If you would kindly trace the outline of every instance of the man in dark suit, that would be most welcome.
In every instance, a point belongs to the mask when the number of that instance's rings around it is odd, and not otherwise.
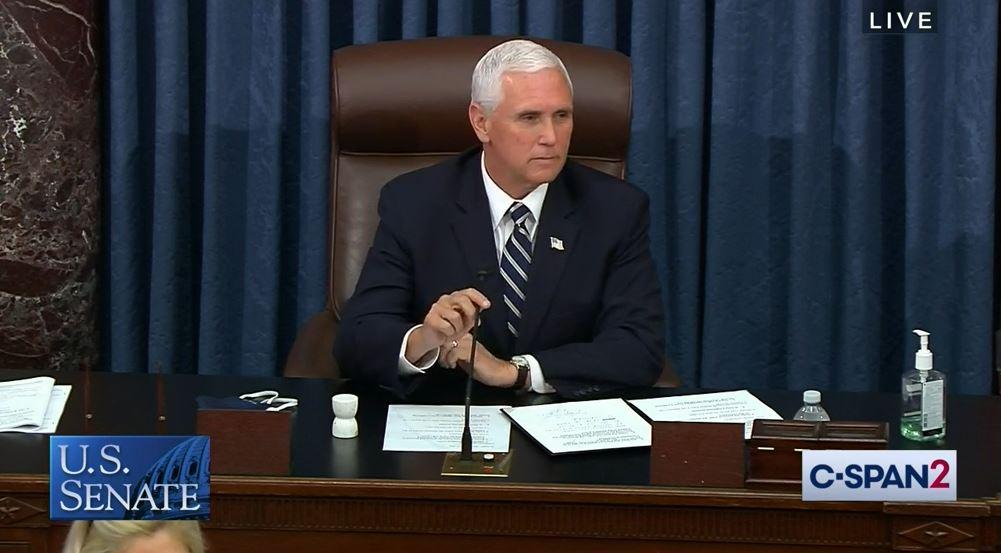
[[[373,381],[404,394],[410,382],[435,365],[466,370],[472,343],[470,332],[481,310],[474,378],[486,385],[581,397],[617,387],[653,385],[662,369],[664,323],[659,285],[648,246],[649,204],[645,193],[615,178],[566,160],[573,126],[573,86],[562,62],[550,50],[529,41],[515,40],[501,44],[483,56],[474,69],[469,120],[482,145],[451,160],[398,177],[383,188],[379,204],[380,222],[355,292],[345,309],[335,349],[341,367],[352,377]]]

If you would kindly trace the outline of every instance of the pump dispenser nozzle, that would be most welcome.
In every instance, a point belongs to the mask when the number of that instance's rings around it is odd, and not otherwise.
[[[924,372],[933,369],[933,353],[928,349],[930,333],[920,329],[913,330],[914,334],[918,335],[920,339],[920,348],[915,355],[915,368],[920,371]]]

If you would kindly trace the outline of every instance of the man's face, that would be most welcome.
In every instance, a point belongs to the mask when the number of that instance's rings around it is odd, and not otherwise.
[[[572,94],[562,72],[556,69],[545,69],[535,72],[507,72],[502,77],[502,100],[488,116],[475,104],[470,106],[470,118],[477,135],[483,144],[487,169],[493,179],[510,194],[521,198],[540,184],[552,181],[561,170],[566,160],[573,127]]]

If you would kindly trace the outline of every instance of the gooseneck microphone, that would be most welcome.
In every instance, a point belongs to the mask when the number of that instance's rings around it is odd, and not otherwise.
[[[470,415],[471,395],[473,379],[473,373],[475,369],[475,357],[478,341],[478,329],[480,325],[480,308],[476,306],[475,313],[475,322],[471,331],[472,343],[469,359],[469,367],[466,385],[465,398],[464,426],[461,443],[460,459],[464,461],[472,461],[472,439],[470,427]],[[484,268],[477,271],[476,276],[477,285],[482,284],[493,271]]]

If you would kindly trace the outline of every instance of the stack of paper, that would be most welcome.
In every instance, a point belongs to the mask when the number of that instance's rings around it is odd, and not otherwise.
[[[453,452],[460,451],[465,418],[463,405],[428,406],[424,405],[389,405],[383,450],[390,451],[437,452]],[[470,406],[470,429],[472,437],[472,448],[474,452],[509,452],[510,422],[502,415],[501,409],[508,406]]]
[[[621,399],[608,399],[550,404],[502,409],[512,420],[551,454],[557,454],[636,447],[647,447],[651,445],[651,426]]]
[[[0,382],[0,432],[55,433],[71,389],[71,385],[55,385],[55,380],[50,377],[37,377],[16,381]]]
[[[631,404],[637,408],[653,421],[738,423],[745,424],[745,440],[750,438],[754,419],[782,420],[781,416],[747,390],[637,400],[630,400]]]

